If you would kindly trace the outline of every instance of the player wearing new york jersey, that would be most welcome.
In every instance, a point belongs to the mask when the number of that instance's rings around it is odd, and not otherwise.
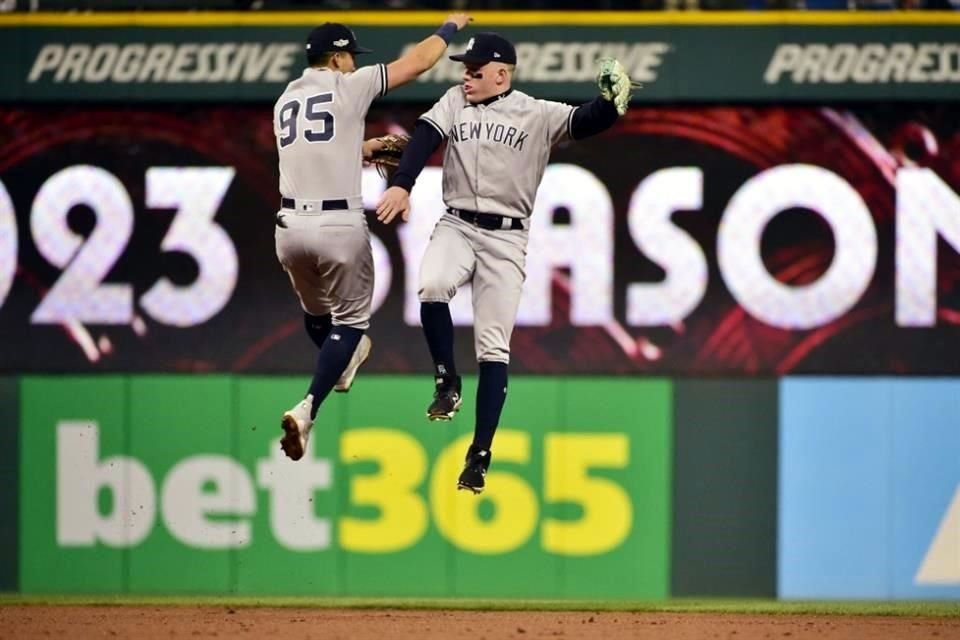
[[[274,106],[273,123],[279,158],[281,207],[276,215],[276,253],[302,306],[306,331],[319,349],[315,371],[305,398],[282,416],[284,436],[280,443],[287,456],[295,460],[302,458],[318,409],[331,390],[348,391],[358,368],[369,355],[371,343],[364,333],[368,329],[374,276],[369,234],[361,198],[362,158],[371,154],[376,141],[363,141],[364,119],[373,100],[421,75],[439,60],[451,38],[471,20],[464,14],[451,14],[437,31],[394,62],[357,68],[355,56],[370,51],[358,46],[354,32],[342,24],[327,23],[311,31],[305,44],[308,64],[301,77],[290,82]]]
[[[442,170],[443,200],[447,210],[434,229],[421,264],[419,294],[422,326],[435,367],[435,394],[426,414],[430,420],[450,420],[461,406],[461,383],[453,357],[453,326],[448,303],[462,284],[473,283],[475,349],[479,367],[475,429],[457,487],[478,493],[484,489],[484,477],[490,463],[492,443],[506,397],[510,341],[520,299],[528,239],[528,220],[533,210],[536,192],[544,173],[552,146],[564,139],[581,139],[612,127],[618,116],[617,106],[601,96],[578,107],[534,98],[510,88],[517,56],[512,44],[495,33],[480,33],[471,38],[465,53],[449,57],[464,63],[463,84],[450,89],[418,121],[389,189],[385,192],[378,207],[378,218],[387,223],[399,215],[405,220],[409,212],[409,192],[432,151],[446,140]]]

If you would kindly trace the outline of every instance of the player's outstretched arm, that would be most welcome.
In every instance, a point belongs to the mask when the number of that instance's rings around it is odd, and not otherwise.
[[[381,197],[380,201],[377,208],[377,214],[378,220],[386,224],[390,223],[399,215],[404,222],[409,219],[410,204],[408,191],[398,186],[392,186],[387,189]]]
[[[381,198],[377,208],[377,216],[380,221],[388,224],[399,215],[405,222],[409,218],[409,197],[416,180],[432,153],[441,144],[443,137],[435,127],[424,120],[418,120],[410,140],[403,152],[397,169],[391,180],[390,186]]]
[[[446,50],[448,43],[457,32],[463,29],[473,19],[465,13],[453,13],[448,16],[445,22],[436,32],[417,44],[400,58],[386,65],[388,91],[408,83],[434,66]]]
[[[578,106],[571,117],[571,138],[582,139],[602,132],[610,128],[619,116],[626,113],[631,95],[631,89],[638,88],[639,84],[631,82],[629,77],[619,61],[611,58],[604,58],[599,61],[599,68],[597,80],[601,95],[591,101]]]
[[[612,127],[618,117],[618,112],[613,103],[599,96],[594,99],[577,107],[573,112],[570,124],[570,135],[575,140],[580,140],[600,133]]]

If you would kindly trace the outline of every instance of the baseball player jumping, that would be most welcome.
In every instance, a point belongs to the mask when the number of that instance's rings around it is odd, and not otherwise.
[[[631,81],[618,61],[608,58],[600,59],[600,97],[577,107],[533,98],[510,87],[517,59],[514,45],[496,33],[477,33],[469,42],[465,53],[449,57],[464,64],[463,84],[453,87],[419,119],[396,172],[377,209],[378,219],[388,224],[399,214],[405,221],[409,214],[409,193],[432,152],[446,140],[443,162],[443,199],[447,209],[434,229],[421,264],[419,294],[423,329],[435,368],[435,393],[426,415],[431,420],[450,420],[461,406],[461,380],[454,362],[454,331],[448,303],[462,284],[472,281],[476,357],[479,364],[475,430],[457,486],[480,494],[491,459],[492,442],[506,398],[510,342],[523,285],[529,219],[552,146],[565,138],[580,139],[608,130],[626,110],[630,97]]]
[[[357,68],[355,56],[370,51],[358,46],[353,30],[339,23],[327,23],[310,31],[305,46],[308,66],[300,77],[290,82],[274,106],[273,123],[279,158],[281,204],[276,216],[276,255],[286,272],[303,308],[306,332],[319,349],[314,375],[305,398],[283,414],[281,424],[285,435],[280,442],[284,453],[295,461],[302,457],[319,407],[331,390],[348,391],[359,367],[370,353],[371,341],[363,334],[369,325],[374,273],[369,234],[361,196],[362,157],[370,154],[375,145],[363,142],[365,116],[373,100],[413,80],[439,61],[452,37],[471,20],[465,13],[451,14],[439,29],[394,62]]]

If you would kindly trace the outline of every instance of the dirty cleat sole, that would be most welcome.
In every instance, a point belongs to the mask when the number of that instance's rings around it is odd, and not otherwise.
[[[288,457],[293,460],[298,460],[303,457],[305,445],[305,440],[302,436],[296,419],[291,414],[284,414],[282,419],[281,426],[284,432],[284,436],[281,440],[281,448]]]
[[[448,412],[438,411],[428,411],[426,415],[430,421],[451,421],[454,416],[459,410],[462,404],[462,399],[458,399],[454,405],[452,410]]]
[[[457,489],[460,490],[466,490],[471,492],[475,495],[480,495],[483,491],[483,487],[479,487],[479,488],[458,482]]]

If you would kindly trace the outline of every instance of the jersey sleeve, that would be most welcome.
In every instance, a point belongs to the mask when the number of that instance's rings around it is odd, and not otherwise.
[[[280,135],[280,118],[282,106],[280,99],[275,104],[273,110],[273,128],[274,136],[279,139]]]
[[[285,94],[275,103],[273,110],[273,130],[275,138],[279,141],[283,136],[291,134],[291,129],[284,127],[281,123],[287,121],[289,127],[289,120],[295,120],[300,106],[298,99]]]
[[[418,118],[424,121],[437,130],[445,140],[453,126],[456,110],[463,108],[462,89],[458,85],[449,90],[425,113]]]
[[[354,72],[346,75],[343,81],[349,91],[351,98],[359,104],[369,105],[373,100],[386,94],[387,90],[387,73],[385,64],[377,64],[359,68]]]
[[[551,101],[541,100],[540,103],[542,109],[544,125],[546,129],[548,142],[552,146],[565,139],[572,139],[572,117],[575,110],[573,106],[563,103]]]

